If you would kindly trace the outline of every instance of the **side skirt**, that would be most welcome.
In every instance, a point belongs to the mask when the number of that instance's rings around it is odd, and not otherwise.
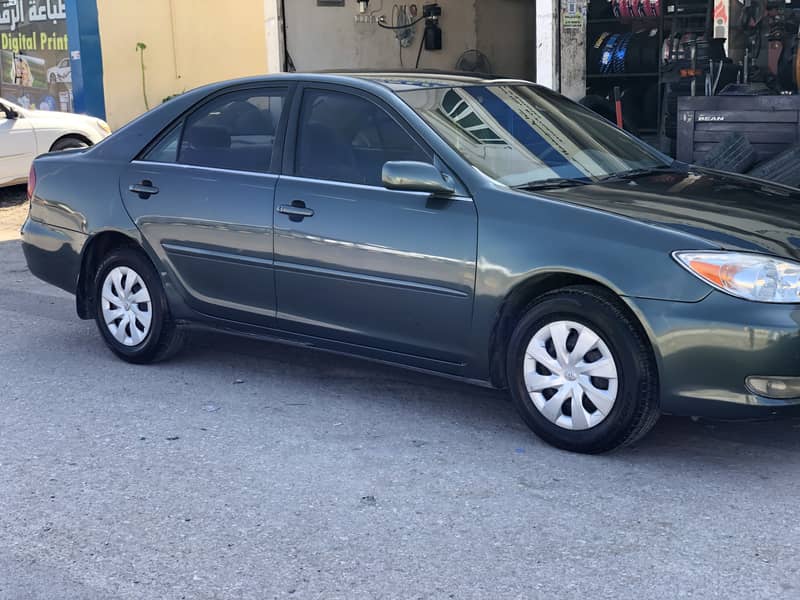
[[[270,328],[242,324],[204,316],[204,322],[177,320],[179,326],[192,330],[219,332],[256,340],[274,342],[326,352],[333,354],[363,359],[375,363],[397,367],[416,372],[427,374],[491,389],[497,389],[490,381],[468,378],[461,374],[467,365],[463,363],[454,363],[369,347]]]

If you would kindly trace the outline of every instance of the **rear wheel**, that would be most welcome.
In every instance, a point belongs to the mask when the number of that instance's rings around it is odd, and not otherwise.
[[[109,348],[119,357],[129,362],[142,364],[163,360],[171,356],[180,349],[183,339],[182,331],[172,321],[167,301],[158,275],[147,257],[134,248],[121,248],[111,252],[98,268],[95,280],[95,318],[100,332]]]
[[[552,445],[575,452],[598,453],[612,450],[638,440],[652,428],[659,416],[656,369],[648,343],[637,324],[621,308],[615,298],[599,288],[576,286],[547,294],[530,305],[513,332],[508,349],[507,373],[511,394],[522,417],[535,433]]]

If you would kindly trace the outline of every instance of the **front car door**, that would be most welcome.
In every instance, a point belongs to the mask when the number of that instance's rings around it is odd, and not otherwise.
[[[268,326],[274,324],[275,302],[273,263],[273,200],[281,159],[281,149],[290,88],[261,86],[225,92],[214,97],[185,117],[133,162],[120,182],[120,190],[128,210],[149,245],[169,271],[189,305],[204,314],[236,321]]]
[[[24,182],[27,178],[30,167],[37,153],[37,148],[35,132],[29,120],[21,115],[11,118],[4,105],[0,102],[0,185],[6,185]]]
[[[437,159],[400,117],[378,100],[362,93],[321,86],[306,86],[295,107],[284,170],[276,191],[275,244],[278,326],[294,332],[377,349],[398,360],[457,372],[465,360],[472,313],[477,245],[477,215],[472,199],[464,196],[441,198],[422,193],[388,190],[381,184],[381,171],[385,162],[400,160],[434,163]]]

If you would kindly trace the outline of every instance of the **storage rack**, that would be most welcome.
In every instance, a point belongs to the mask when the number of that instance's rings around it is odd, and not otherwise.
[[[666,151],[671,151],[674,140],[668,136],[665,127],[666,118],[664,100],[665,85],[674,81],[671,77],[665,78],[662,50],[665,40],[678,32],[710,35],[711,29],[713,5],[710,0],[700,6],[696,3],[688,4],[683,0],[663,0],[659,16],[637,17],[624,21],[614,16],[591,18],[587,18],[587,54],[602,31],[618,33],[632,32],[647,29],[656,29],[658,40],[658,54],[656,62],[657,70],[631,73],[587,73],[587,89],[592,93],[599,91],[601,95],[613,97],[613,88],[617,85],[623,85],[632,79],[651,80],[658,86],[656,120],[639,124],[639,134],[656,144]],[[671,50],[670,60],[676,58]],[[596,2],[605,2],[608,0],[592,0]]]

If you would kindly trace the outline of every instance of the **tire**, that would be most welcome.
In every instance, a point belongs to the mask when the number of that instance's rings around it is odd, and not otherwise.
[[[580,104],[604,118],[616,126],[616,108],[612,101],[597,95],[587,95],[579,101]],[[624,129],[633,135],[638,136],[638,129],[624,103],[623,106],[623,121]]]
[[[589,286],[575,286],[545,294],[530,305],[514,330],[507,349],[507,377],[512,398],[523,420],[543,440],[556,447],[578,453],[595,454],[609,451],[634,443],[650,431],[659,418],[657,371],[649,344],[639,325],[622,310],[617,299],[607,291]],[[554,338],[563,339],[565,352],[573,354],[580,339],[582,345],[593,340],[592,333],[599,338],[579,356],[571,356],[565,369],[554,356]],[[564,381],[558,387],[546,387],[551,382]],[[536,357],[554,367],[550,371]],[[548,338],[553,331],[562,333]],[[580,394],[570,393],[571,388]]]
[[[56,141],[51,149],[51,152],[55,152],[73,149],[77,149],[86,148],[90,146],[86,141],[76,137],[66,137]]]
[[[757,155],[754,148],[743,134],[736,132],[725,137],[708,153],[703,161],[702,166],[722,171],[737,173],[745,173],[757,162]]]
[[[112,352],[125,361],[137,364],[148,364],[168,359],[180,350],[183,342],[183,332],[172,320],[164,290],[157,273],[149,259],[138,248],[124,247],[112,251],[101,263],[97,270],[94,281],[95,319],[101,335]]]
[[[794,187],[800,187],[800,146],[794,146],[762,163],[748,173],[751,176]]]

